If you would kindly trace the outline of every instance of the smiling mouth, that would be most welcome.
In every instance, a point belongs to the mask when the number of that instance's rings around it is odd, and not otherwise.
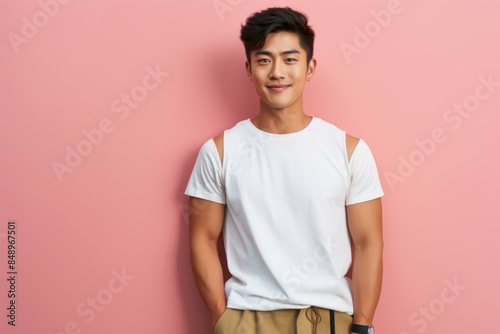
[[[280,92],[284,90],[289,87],[291,86],[287,85],[271,85],[269,86],[265,86],[270,90],[276,92]]]

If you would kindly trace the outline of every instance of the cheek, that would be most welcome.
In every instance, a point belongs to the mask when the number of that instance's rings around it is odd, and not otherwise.
[[[254,83],[255,84],[261,86],[265,84],[267,76],[261,71],[254,71],[253,73],[252,80]]]
[[[307,71],[302,68],[294,68],[288,73],[290,73],[290,77],[292,77],[297,80],[305,80],[307,76]]]

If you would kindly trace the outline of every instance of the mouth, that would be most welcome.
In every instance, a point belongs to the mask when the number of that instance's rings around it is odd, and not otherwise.
[[[291,86],[289,85],[267,85],[266,87],[270,90],[276,92],[281,92],[285,90],[287,88]]]

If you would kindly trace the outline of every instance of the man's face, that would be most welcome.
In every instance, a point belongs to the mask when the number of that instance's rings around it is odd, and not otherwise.
[[[251,80],[254,84],[261,101],[271,109],[283,109],[294,106],[302,102],[302,95],[306,81],[311,79],[315,69],[316,62],[313,58],[308,65],[306,52],[300,45],[298,35],[288,32],[279,32],[268,34],[265,44],[262,49],[251,52],[250,59],[250,63],[246,63],[247,72]]]

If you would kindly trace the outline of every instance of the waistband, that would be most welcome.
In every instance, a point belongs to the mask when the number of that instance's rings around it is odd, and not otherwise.
[[[322,321],[325,322],[329,319],[330,334],[335,334],[335,312],[337,311],[322,308],[314,306],[311,306],[303,311],[305,314],[306,319],[310,322],[310,334],[317,334],[318,328]],[[323,324],[323,333],[326,329]]]

